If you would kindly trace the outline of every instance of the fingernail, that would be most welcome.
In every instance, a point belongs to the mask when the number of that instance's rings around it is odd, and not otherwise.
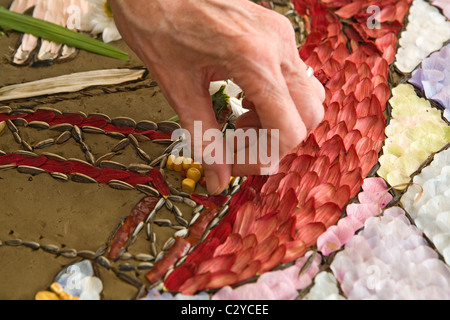
[[[211,195],[215,195],[219,194],[222,190],[221,190],[219,177],[216,172],[212,171],[207,171],[205,174],[206,180],[206,184],[208,192]]]

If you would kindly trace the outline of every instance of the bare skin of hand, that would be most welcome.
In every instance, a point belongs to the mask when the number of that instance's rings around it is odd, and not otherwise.
[[[213,111],[209,90],[210,81],[233,79],[247,95],[243,105],[251,110],[239,118],[236,124],[238,128],[249,129],[278,129],[280,140],[280,160],[305,139],[307,132],[319,124],[324,114],[323,103],[325,96],[324,89],[318,80],[307,76],[307,67],[299,57],[292,26],[288,19],[279,14],[246,0],[132,0],[109,0],[118,28],[127,44],[140,57],[156,80],[167,99],[179,116],[182,127],[194,133],[194,121],[202,121],[203,130],[219,127]],[[231,176],[260,174],[260,165],[211,164],[204,167],[209,194],[217,194],[225,189]],[[206,147],[209,142],[204,142],[202,148]]]

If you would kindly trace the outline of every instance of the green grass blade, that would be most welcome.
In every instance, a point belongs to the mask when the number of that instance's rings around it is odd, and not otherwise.
[[[127,61],[129,60],[128,54],[114,47],[85,35],[67,29],[59,25],[19,13],[12,12],[0,6],[0,27],[34,35],[34,36],[58,43],[64,44],[73,47],[109,57]]]

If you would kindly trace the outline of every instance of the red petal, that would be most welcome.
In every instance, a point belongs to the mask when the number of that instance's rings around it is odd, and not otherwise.
[[[241,235],[241,237],[245,238],[249,233],[250,228],[252,224],[255,219],[256,214],[255,205],[251,202],[247,202],[238,210],[235,223],[233,227],[233,233],[237,233]]]
[[[179,289],[169,289],[166,285],[166,289],[172,291],[180,291],[182,294],[187,295],[193,295],[199,291],[204,290],[212,275],[208,272],[209,273],[199,274],[187,279],[182,285],[177,288]]]
[[[158,169],[153,169],[149,171],[149,176],[152,180],[152,183],[155,187],[160,193],[162,196],[166,197],[170,195],[170,189],[165,178],[164,177]]]
[[[219,244],[223,244],[226,240],[232,229],[230,224],[226,222],[221,222],[218,226],[212,229],[208,237],[209,238],[214,238],[218,240]]]
[[[186,240],[182,238],[177,237],[174,244],[164,256],[145,277],[152,283],[154,283],[162,279],[162,278],[169,269],[174,266],[177,261],[182,257],[187,254],[187,253],[191,247],[190,243]]]
[[[350,146],[349,151],[348,149],[347,153],[342,152],[340,155],[339,160],[339,164],[342,172],[351,171],[359,167],[360,163],[358,155],[354,146]]]
[[[311,134],[315,137],[318,144],[321,145],[322,143],[325,139],[329,130],[330,130],[330,127],[327,121],[323,121],[319,126],[314,129]]]
[[[248,279],[256,275],[261,268],[262,267],[262,263],[260,261],[256,260],[257,261],[253,261],[249,264],[239,273],[239,277],[238,282],[240,282]]]
[[[108,122],[105,118],[97,116],[93,116],[83,119],[83,120],[79,127],[90,126],[92,127],[103,128],[108,124]]]
[[[328,78],[332,78],[335,74],[343,68],[343,65],[339,64],[341,63],[337,61],[333,58],[330,58],[322,67],[322,71],[326,74]]]
[[[271,256],[269,260],[268,260],[262,264],[260,269],[259,269],[258,273],[262,274],[272,269],[278,265],[282,262],[286,254],[286,246],[284,245],[280,245]]]
[[[340,109],[339,104],[338,102],[334,102],[330,104],[330,105],[326,110],[324,117],[324,121],[326,121],[329,123],[330,127],[334,127],[335,126],[337,122],[336,123],[339,113]],[[311,156],[314,156],[314,154],[311,154]],[[338,92],[342,92],[342,89],[341,91]]]
[[[242,250],[245,250],[249,248],[255,248],[258,243],[256,236],[253,234],[251,234],[247,236],[243,239],[243,246]]]
[[[234,264],[231,268],[231,271],[236,272],[234,273],[240,274],[248,264],[253,259],[254,251],[255,251],[254,247],[250,247],[245,250],[241,251],[237,251],[237,255],[236,260]]]
[[[332,203],[328,203],[316,209],[316,213],[315,215],[314,222],[318,222],[322,223],[325,227],[327,229],[336,223],[342,215],[342,211],[336,204]]]
[[[259,218],[275,211],[279,209],[278,208],[280,203],[280,198],[278,192],[273,192],[266,196],[262,197],[262,198],[259,204],[260,210],[260,212],[258,212],[256,217]]]
[[[281,243],[285,243],[293,240],[294,239],[297,221],[296,217],[291,217],[284,223],[279,227],[275,234],[278,238],[280,242]]]
[[[296,159],[292,164],[289,172],[296,172],[299,176],[303,176],[307,173],[314,161],[314,158],[308,155],[301,155],[296,158]]]
[[[243,246],[243,242],[242,237],[238,234],[230,234],[224,243],[217,247],[217,248],[214,253],[214,257],[215,257],[241,251],[241,250]]]
[[[336,203],[337,206],[343,210],[344,208],[348,203],[351,197],[350,190],[350,189],[348,186],[344,185],[345,186],[341,186],[336,192],[335,198],[332,202]]]
[[[307,246],[305,244],[302,240],[296,240],[285,244],[286,250],[285,256],[281,262],[282,263],[288,263],[293,261],[301,257],[305,254],[307,250]]]
[[[297,198],[299,206],[303,205],[310,190],[319,184],[319,178],[316,172],[312,171],[305,174],[305,175],[302,179],[301,186],[301,190]]]
[[[279,164],[278,172],[288,172],[288,171],[291,166],[292,162],[296,159],[297,155],[295,154],[289,154],[282,159]]]
[[[348,19],[357,14],[360,13],[361,10],[363,5],[363,1],[354,1],[356,2],[351,2],[351,3],[343,7],[334,13],[337,15],[342,18]]]
[[[339,162],[335,162],[330,168],[328,171],[326,179],[322,182],[327,183],[332,185],[336,185],[338,184],[340,180],[341,172],[339,164]]]
[[[211,289],[216,289],[221,288],[225,286],[232,285],[238,282],[239,279],[237,275],[233,272],[227,271],[223,271],[225,272],[220,272],[213,274],[211,274],[210,281],[207,283],[206,288]]]
[[[321,223],[316,222],[304,226],[298,230],[296,236],[296,240],[300,240],[304,242],[306,247],[310,247],[315,244],[319,236],[325,232],[326,230],[325,226]]]
[[[263,263],[267,261],[278,246],[279,244],[279,239],[275,236],[271,236],[261,243],[260,242],[256,248],[253,259],[261,261]]]
[[[361,157],[361,169],[362,175],[363,177],[367,177],[367,176],[374,166],[377,164],[378,160],[378,156],[379,152],[373,150]]]
[[[309,136],[306,141],[302,144],[297,154],[298,155],[308,155],[314,157],[315,157],[320,148],[316,141],[315,137],[313,135],[309,135]]]
[[[315,216],[314,199],[309,200],[304,206],[298,208],[294,211],[294,215],[296,218],[296,224],[295,228],[297,229],[309,223],[314,222]]]
[[[279,209],[280,217],[279,223],[281,224],[288,220],[291,217],[294,210],[297,206],[298,204],[298,200],[297,196],[293,190],[294,189],[290,189],[281,200]]]
[[[219,241],[216,239],[208,239],[198,245],[192,253],[190,253],[186,260],[186,263],[192,263],[196,265],[200,264],[201,262],[211,258],[213,257],[215,251],[219,244]]]
[[[385,22],[393,21],[396,17],[397,11],[396,6],[392,5],[388,5],[390,6],[383,7],[381,10],[380,15],[380,22],[384,23]]]
[[[359,83],[358,84],[355,93],[355,97],[358,102],[360,102],[367,97],[370,97],[373,89],[371,80],[368,78],[366,78]]]
[[[359,168],[349,172],[345,172],[342,176],[340,182],[341,186],[345,185],[349,187],[350,191],[350,197],[352,197],[356,196],[363,182],[363,179],[361,175],[361,171]]]
[[[352,130],[356,122],[357,118],[355,107],[353,104],[347,104],[347,105],[343,107],[337,118],[336,122],[338,123],[342,121],[344,121],[345,122],[348,129],[348,130]],[[353,94],[351,94],[350,97],[353,97]]]
[[[256,196],[256,190],[250,187],[242,187],[240,192],[239,192],[234,196],[232,198],[230,202],[230,208],[237,206],[240,206],[249,201],[252,201]]]
[[[19,162],[16,164],[23,166],[27,166],[36,167],[38,168],[42,166],[47,160],[48,159],[44,156],[41,156],[37,157],[25,157]]]
[[[286,173],[281,172],[280,173],[270,176],[267,181],[264,185],[261,191],[262,194],[268,195],[276,191],[279,185],[281,180],[284,178],[285,174]]]
[[[347,60],[346,59],[344,66],[345,76],[346,82],[350,80],[352,77],[354,75],[358,73],[358,69],[355,63],[351,61]]]
[[[69,161],[69,162],[72,166],[72,172],[69,173],[80,173],[88,176],[95,179],[97,177],[101,174],[101,169],[99,169],[93,166],[77,161]]]
[[[379,85],[374,89],[373,93],[378,99],[382,105],[386,103],[388,100],[390,96],[390,91],[388,86],[384,83]]]
[[[333,54],[333,58],[337,61],[343,64],[344,64],[344,62],[348,57],[350,55],[349,51],[347,47],[344,43],[340,43],[334,51]]]
[[[277,191],[280,195],[282,197],[291,189],[293,189],[295,193],[296,191],[299,187],[300,186],[301,178],[298,173],[294,172],[292,172],[288,174],[281,180]]]
[[[53,172],[68,174],[68,173],[72,172],[73,168],[72,164],[66,161],[61,161],[53,159],[47,159],[46,163],[40,167],[42,169],[50,173]]]
[[[321,154],[311,168],[311,171],[317,172],[318,180],[320,182],[323,180],[327,173],[329,169],[330,163],[330,157],[329,159],[328,154],[329,152],[331,156],[332,154],[332,150],[327,149],[328,146],[334,147],[334,143],[325,143],[323,148],[321,150],[320,154]]]
[[[179,290],[179,288],[183,285],[186,280],[194,276],[196,270],[196,266],[192,264],[186,263],[177,268],[172,272],[170,274],[167,278],[164,283],[164,287],[168,290],[174,292],[180,291]]]
[[[306,201],[311,200],[309,199],[314,199],[315,207],[317,208],[329,202],[333,202],[335,196],[336,190],[336,189],[333,185],[327,184],[321,184],[310,191],[306,199]]]
[[[341,140],[345,138],[347,136],[348,132],[347,126],[345,122],[343,121],[340,122],[328,132],[327,136],[327,140],[329,140],[333,138],[334,136],[338,136],[342,139]]]
[[[131,185],[135,186],[139,184],[144,185],[149,183],[150,181],[151,183],[151,179],[150,177],[146,175],[140,174],[133,172],[129,172],[130,174],[130,176],[122,181],[123,181]]]
[[[131,127],[121,127],[115,126],[111,124],[108,124],[102,128],[105,132],[115,132],[125,134],[123,135],[128,135],[135,132],[135,128]]]
[[[279,216],[278,212],[274,214],[269,214],[263,217],[256,220],[251,227],[249,233],[254,234],[255,234],[256,237],[259,244],[260,243],[265,240],[268,236],[272,235],[276,230],[278,226]]]
[[[77,114],[62,114],[64,115],[57,116],[50,122],[48,123],[52,126],[58,125],[59,124],[68,123],[74,125],[80,125],[83,121],[84,119],[81,115]]]
[[[362,139],[362,135],[359,130],[352,130],[346,135],[343,141],[345,148],[345,150],[349,150],[351,146],[355,147],[359,140]]]
[[[211,273],[215,273],[221,271],[229,271],[236,260],[236,255],[237,254],[233,253],[227,255],[215,257],[205,261],[201,262],[198,267],[197,273],[201,274],[202,273],[210,272]]]
[[[23,160],[24,158],[25,157],[12,153],[14,154],[3,155],[5,156],[0,156],[0,165],[16,164]]]
[[[35,121],[39,121],[43,122],[50,123],[55,119],[55,115],[52,111],[42,110],[38,110],[26,116],[26,120],[29,122]]]
[[[355,148],[358,155],[361,156],[365,155],[367,153],[372,150],[373,146],[373,142],[370,138],[364,137],[358,142]]]
[[[107,168],[103,168],[105,169],[101,169],[101,173],[100,174],[96,179],[99,183],[107,184],[109,181],[114,180],[123,180],[129,177],[130,173],[129,172],[115,169]]]
[[[205,231],[207,226],[214,218],[218,213],[218,209],[215,207],[210,207],[212,208],[208,208],[205,212],[201,214],[197,221],[189,228],[189,237],[190,239],[195,241],[195,242],[199,241],[202,237]]]
[[[346,96],[352,92],[355,92],[356,89],[358,84],[360,81],[360,76],[358,73],[354,73],[344,85],[342,88],[343,91]]]
[[[320,170],[318,168],[316,171],[316,165],[322,165],[327,166],[326,171],[328,171],[329,165],[335,161],[335,160],[338,156],[341,150],[343,150],[345,147],[342,139],[339,135],[335,135],[330,139],[323,144],[321,150],[319,154],[327,157],[329,161],[319,161],[320,157],[316,162],[313,167],[313,170],[317,172],[319,176],[319,180],[322,180],[323,176],[320,174]],[[322,171],[324,171],[323,168]]]

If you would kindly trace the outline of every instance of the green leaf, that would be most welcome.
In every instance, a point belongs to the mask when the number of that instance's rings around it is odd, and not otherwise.
[[[29,34],[51,41],[67,45],[73,47],[116,59],[128,61],[129,57],[128,54],[112,46],[87,36],[65,28],[56,24],[22,14],[12,12],[0,6],[0,27],[6,29],[10,29]]]

